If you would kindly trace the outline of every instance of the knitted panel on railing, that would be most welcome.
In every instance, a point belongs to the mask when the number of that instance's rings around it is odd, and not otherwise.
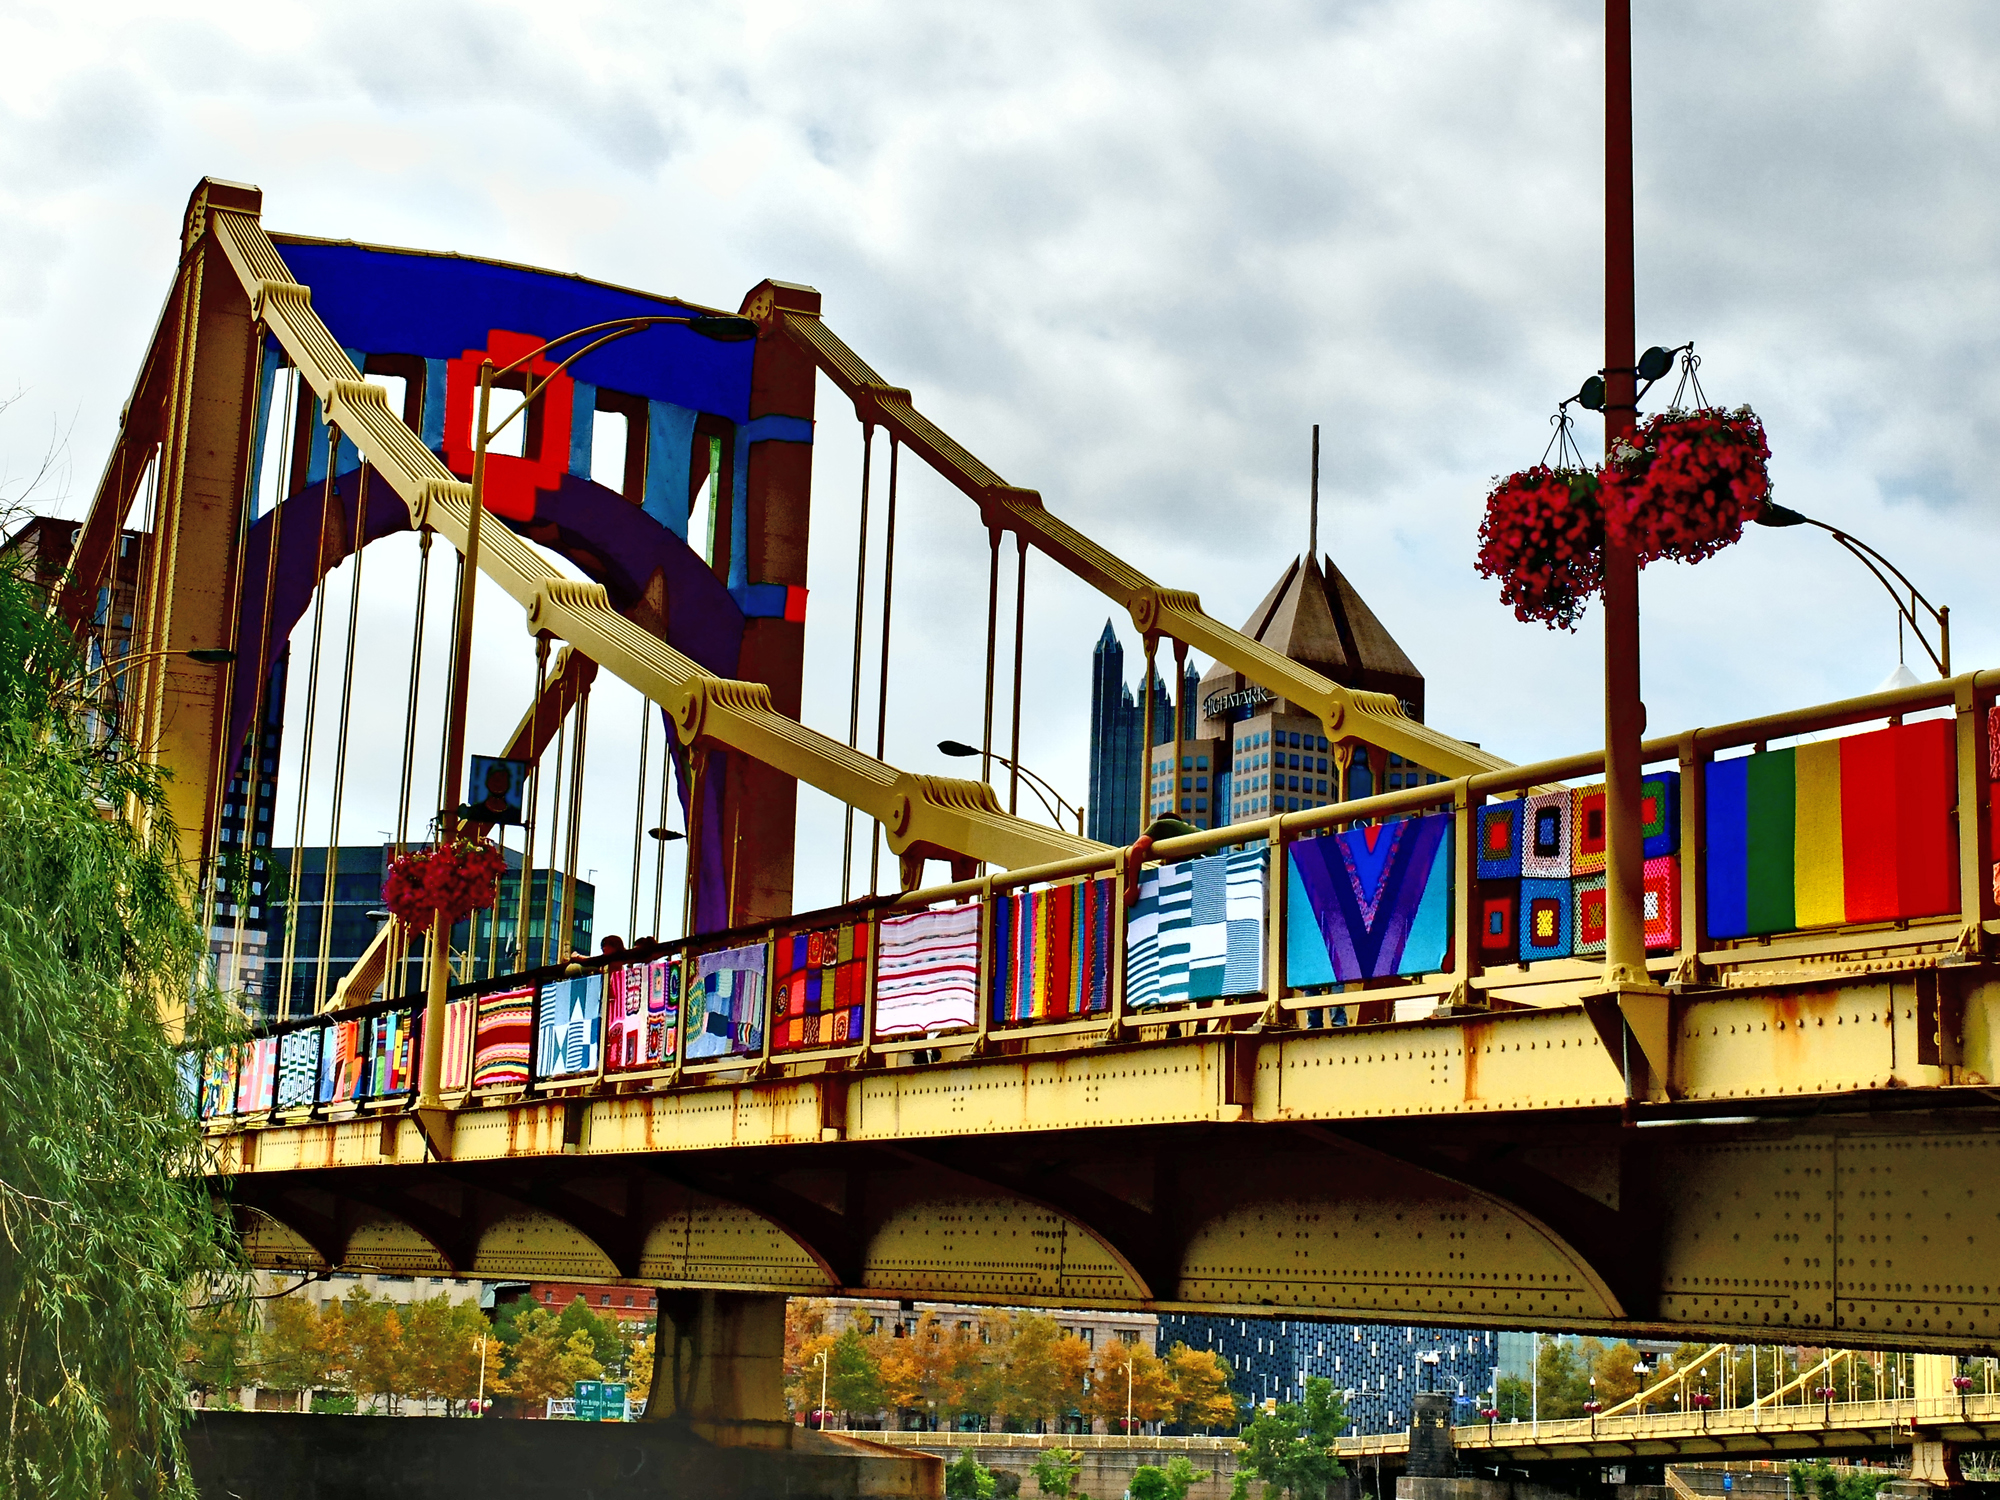
[[[313,1103],[317,1078],[320,1046],[325,1027],[316,1026],[286,1033],[280,1040],[275,1106],[282,1108],[309,1106]]]
[[[681,972],[679,956],[672,955],[649,962],[622,966],[607,973],[607,1071],[635,1071],[671,1064],[677,1049]]]
[[[1518,959],[1521,882],[1518,878],[1479,880],[1475,896],[1480,960],[1484,963],[1514,962]]]
[[[1571,882],[1571,923],[1573,939],[1572,952],[1575,957],[1600,958],[1606,954],[1608,943],[1608,920],[1606,904],[1606,877],[1601,867],[1597,873],[1580,876]]]
[[[993,1019],[998,1025],[1057,1020],[1104,1012],[1109,1009],[1114,881],[1102,877],[1002,896],[993,906]]]
[[[1263,989],[1263,947],[1267,858],[1263,847],[1163,865],[1145,872],[1127,926],[1126,1004],[1138,1007],[1204,998],[1254,994]]]
[[[1955,755],[1951,722],[1934,720],[1712,763],[1705,769],[1709,932],[1719,938],[1764,934],[1849,922],[1896,920],[1943,914],[1958,908],[1955,865]]]
[[[1679,946],[1680,914],[1680,861],[1677,855],[1663,855],[1645,860],[1643,878],[1643,912],[1646,946],[1649,952],[1672,951]]]
[[[474,1044],[472,1086],[476,1088],[519,1086],[528,1083],[533,1026],[534,991],[525,989],[479,996]]]
[[[700,955],[689,993],[686,1052],[688,1060],[758,1054],[762,1050],[766,972],[765,950],[762,943]]]
[[[1571,880],[1563,879],[1540,879],[1524,878],[1521,883],[1518,957],[1524,962],[1571,956],[1574,946],[1574,905]]]
[[[1522,877],[1549,880],[1564,879],[1571,875],[1573,794],[1567,789],[1530,796],[1525,801],[1521,870]]]
[[[548,983],[541,988],[541,1016],[535,1056],[535,1076],[543,1079],[596,1073],[603,1026],[604,975],[590,974]]]
[[[361,1081],[360,1051],[361,1023],[357,1020],[343,1020],[330,1025],[322,1044],[318,1103],[326,1104],[353,1099]]]
[[[1574,790],[1571,794],[1572,803],[1570,819],[1570,875],[1584,877],[1604,872],[1607,857],[1606,792],[1603,783]]]
[[[1297,987],[1436,971],[1445,966],[1450,943],[1452,815],[1440,814],[1397,820],[1296,842],[1289,849],[1286,946],[1288,982]]]
[[[1477,842],[1477,875],[1481,881],[1519,878],[1522,873],[1521,866],[1526,804],[1524,799],[1517,798],[1480,808]]]
[[[976,1025],[981,907],[975,903],[882,918],[876,982],[876,1035],[883,1037],[924,1035]]]
[[[440,1076],[441,1087],[446,1090],[464,1089],[467,1081],[468,1049],[471,1038],[471,1031],[476,1019],[477,1002],[472,996],[446,1003],[443,1051]]]
[[[776,938],[771,983],[773,998],[773,1051],[789,1051],[841,1045],[861,1041],[867,970],[869,928],[866,924],[848,924],[832,929],[786,934]]]
[[[237,1065],[237,1048],[233,1046],[211,1048],[203,1060],[200,1113],[205,1118],[233,1112],[236,1087]]]

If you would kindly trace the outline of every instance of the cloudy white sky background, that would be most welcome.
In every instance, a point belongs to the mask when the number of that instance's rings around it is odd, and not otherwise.
[[[1309,425],[1324,424],[1323,539],[1428,677],[1432,722],[1522,761],[1599,739],[1597,616],[1571,636],[1515,623],[1471,565],[1488,480],[1540,456],[1551,410],[1601,359],[1601,14],[1584,0],[1409,0],[1313,5],[440,4],[61,6],[0,7],[0,392],[26,392],[0,422],[0,471],[19,484],[57,433],[67,456],[48,508],[81,515],[170,274],[181,206],[203,173],[260,184],[271,228],[503,257],[727,305],[766,275],[818,286],[830,325],[996,470],[1165,583],[1196,588],[1212,614],[1238,623],[1305,539]],[[1953,612],[1959,663],[2000,663],[1996,531],[2000,12],[1971,3],[1639,3],[1636,26],[1639,342],[1698,341],[1711,398],[1753,404],[1768,422],[1778,499],[1871,539]],[[1646,698],[1657,731],[1867,691],[1896,663],[1893,606],[1825,536],[1762,530],[1702,567],[1645,573]],[[913,769],[949,770],[934,741],[978,738],[985,546],[971,504],[915,465],[905,466],[888,758]],[[844,737],[860,436],[847,405],[823,384],[816,458],[807,721]],[[1110,606],[1046,563],[1030,571],[1025,759],[1075,797],[1084,789],[1090,649]],[[370,551],[344,838],[367,842],[392,823],[411,551]],[[638,704],[614,686],[594,703],[584,865],[601,886],[599,932],[625,929]],[[487,595],[474,716],[497,741],[518,713],[531,665],[517,610]],[[838,894],[839,811],[807,792],[801,832],[801,907]],[[323,842],[328,810],[317,769],[307,839]]]

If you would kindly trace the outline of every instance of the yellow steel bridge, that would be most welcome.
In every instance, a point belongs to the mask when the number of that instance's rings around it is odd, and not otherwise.
[[[243,820],[241,762],[300,572],[294,620],[332,567],[389,527],[444,538],[510,599],[543,655],[510,748],[538,764],[603,669],[663,710],[691,830],[690,935],[621,954],[496,974],[454,950],[428,993],[409,993],[398,922],[347,979],[200,1065],[217,1172],[261,1266],[652,1282],[697,1359],[681,1402],[751,1413],[773,1399],[777,1297],[802,1292],[1205,1310],[1939,1350],[2000,1350],[2000,987],[1993,972],[1992,671],[1648,740],[1661,866],[1648,914],[1650,983],[1608,983],[1593,948],[1586,832],[1601,750],[1514,767],[1270,652],[1083,537],[940,431],[830,332],[813,291],[766,281],[733,314],[511,268],[267,234],[255,190],[207,180],[191,200],[177,274],[60,597],[82,631],[144,475],[152,485],[122,740],[170,770],[173,815],[210,872],[223,871]],[[798,722],[799,657],[815,375],[974,502],[992,548],[991,623],[1006,536],[1124,605],[1147,642],[1201,650],[1317,719],[1335,745],[1362,740],[1441,773],[1438,784],[1116,848],[1007,814],[990,785],[911,774]],[[493,360],[603,312],[743,339],[741,356],[672,345],[689,370],[740,357],[743,402],[722,414],[649,396],[650,463],[691,462],[687,486],[635,476],[622,499],[686,551],[687,498],[707,482],[721,516],[691,575],[624,576],[617,550],[573,540],[589,511],[544,426],[522,454],[490,467],[476,551],[461,366],[401,338],[402,289],[468,266],[595,302],[481,327]],[[1425,959],[1351,977],[1328,911],[1309,879],[1340,829],[1434,839]],[[905,888],[813,914],[791,911],[792,805],[804,781],[881,824]],[[294,483],[270,506],[257,499],[276,388],[297,392]],[[611,400],[614,366],[530,364],[524,395],[579,402]],[[1561,893],[1535,906],[1534,839],[1505,812],[1566,817]],[[733,658],[674,611],[706,587],[744,615]],[[204,890],[219,932],[244,894],[213,874]],[[184,656],[203,647],[236,652],[226,673]],[[1529,951],[1544,918],[1566,957]],[[1515,863],[1483,878],[1510,826]],[[951,883],[924,886],[925,860],[947,861]]]

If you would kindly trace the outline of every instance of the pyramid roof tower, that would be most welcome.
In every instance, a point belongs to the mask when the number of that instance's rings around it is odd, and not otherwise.
[[[1424,713],[1424,677],[1331,558],[1294,557],[1281,577],[1241,628],[1244,633],[1273,650],[1345,686],[1388,693],[1400,699],[1410,716],[1421,721]],[[1209,699],[1252,687],[1246,678],[1218,663],[1203,677],[1200,693],[1204,718]]]

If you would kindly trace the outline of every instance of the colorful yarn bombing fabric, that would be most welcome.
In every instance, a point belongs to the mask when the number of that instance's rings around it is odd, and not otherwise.
[[[1676,770],[1649,774],[1642,780],[1640,820],[1644,846],[1643,852],[1648,859],[1677,853],[1680,846],[1680,774]]]
[[[1606,868],[1607,837],[1605,787],[1601,784],[1572,791],[1570,873],[1577,878],[1603,872]]]
[[[1486,962],[1514,962],[1518,960],[1521,881],[1517,878],[1494,880],[1481,880],[1476,887],[1477,914],[1481,959]]]
[[[242,1114],[264,1112],[271,1108],[275,1086],[278,1040],[274,1037],[250,1039],[245,1045],[243,1062],[237,1089],[236,1112]]]
[[[647,967],[645,1059],[650,1066],[671,1063],[678,1054],[683,964],[677,955],[652,961]]]
[[[1520,798],[1485,806],[1480,809],[1477,874],[1480,880],[1511,879],[1521,877],[1525,813],[1525,802]]]
[[[929,1035],[976,1025],[981,907],[973,903],[886,917],[880,921],[876,985],[876,1035],[883,1036]]]
[[[1556,880],[1568,878],[1571,873],[1573,807],[1571,791],[1564,789],[1524,798],[1524,831],[1520,874],[1525,878]]]
[[[286,1033],[280,1040],[275,1105],[279,1109],[308,1106],[314,1103],[321,1041],[327,1030],[326,1026],[313,1026]]]
[[[866,987],[869,928],[864,924],[853,924],[827,930],[786,934],[775,939],[772,987],[774,999],[773,1050],[788,1051],[859,1043],[863,1028],[863,999]]]
[[[234,1108],[238,1062],[236,1046],[211,1048],[204,1057],[201,1090],[201,1115],[205,1118],[232,1113]]]
[[[1647,859],[1644,865],[1642,897],[1646,948],[1650,951],[1671,951],[1678,947],[1680,914],[1680,881],[1679,858],[1674,855],[1663,855]]]
[[[606,974],[607,1006],[606,1032],[607,1036],[607,1071],[633,1070],[645,1066],[646,966],[641,963],[614,968]]]
[[[766,969],[765,948],[759,944],[703,954],[699,957],[689,999],[686,1057],[692,1059],[754,1055],[762,1050]]]
[[[1452,815],[1410,817],[1296,842],[1290,847],[1286,918],[1287,979],[1293,985],[1318,985],[1433,971],[1445,966],[1450,934]]]
[[[1144,873],[1127,926],[1126,1003],[1135,1007],[1258,992],[1263,986],[1263,938],[1267,860],[1265,848],[1219,854],[1160,866]]]
[[[1522,962],[1571,956],[1574,940],[1573,900],[1570,881],[1558,879],[1524,879],[1521,883],[1518,956]]]
[[[358,1053],[360,1022],[349,1020],[336,1022],[328,1028],[322,1042],[318,1096],[318,1102],[323,1105],[353,1099],[358,1071]]]
[[[1100,877],[1002,896],[993,905],[993,1021],[1002,1024],[1049,1021],[1103,1013],[1109,1010],[1114,880]]]
[[[479,996],[473,1051],[472,1088],[522,1086],[529,1081],[530,1046],[533,1032],[534,991],[523,989]]]
[[[1572,954],[1578,957],[1603,957],[1608,948],[1607,881],[1605,873],[1601,872],[1579,877],[1572,882]]]
[[[447,1002],[440,1076],[440,1086],[447,1090],[459,1090],[467,1087],[473,1026],[475,1021],[477,1001],[472,997]]]
[[[415,1025],[414,1012],[388,1011],[368,1021],[363,1053],[365,1084],[356,1097],[382,1098],[409,1091],[413,1081],[412,1057]]]
[[[604,977],[601,972],[558,981],[542,986],[540,1027],[536,1053],[536,1077],[555,1078],[596,1072],[603,1031]]]
[[[1935,720],[1713,763],[1705,767],[1709,933],[1725,938],[1852,922],[1917,918],[1956,910],[1954,725]]]

